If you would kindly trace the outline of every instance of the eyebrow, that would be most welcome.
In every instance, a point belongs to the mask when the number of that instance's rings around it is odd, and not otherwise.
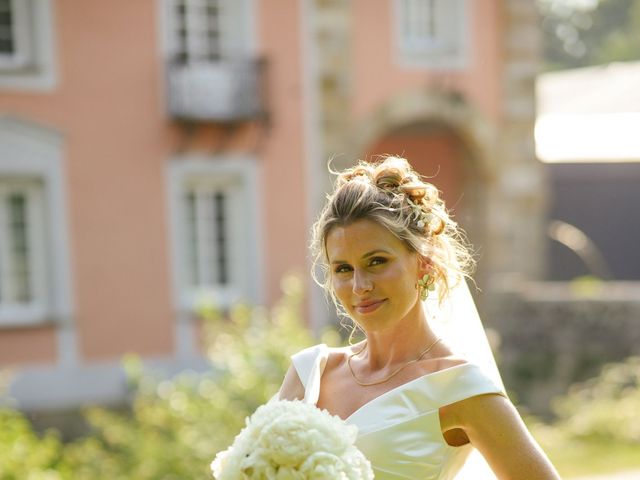
[[[388,252],[382,249],[375,249],[363,255],[362,258],[367,258],[374,255],[378,253],[383,253],[391,255],[390,254],[390,252]],[[332,264],[337,264],[348,263],[347,261],[343,260],[335,260],[330,263]]]

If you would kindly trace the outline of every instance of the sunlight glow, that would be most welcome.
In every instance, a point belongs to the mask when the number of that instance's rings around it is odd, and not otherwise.
[[[640,162],[640,112],[631,112],[627,113],[569,114],[543,114],[538,117],[535,128],[535,138],[537,157],[544,162]]]

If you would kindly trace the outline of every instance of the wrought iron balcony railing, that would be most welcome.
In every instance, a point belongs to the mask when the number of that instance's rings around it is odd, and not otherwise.
[[[194,64],[170,64],[168,70],[168,106],[170,115],[174,118],[193,121],[229,123],[254,119],[263,115],[265,111],[263,97],[264,61],[255,59],[249,60],[234,59]]]

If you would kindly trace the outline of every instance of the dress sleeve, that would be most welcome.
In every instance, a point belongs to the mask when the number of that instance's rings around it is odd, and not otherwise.
[[[304,402],[313,404],[317,403],[319,397],[321,376],[325,367],[329,352],[328,348],[326,344],[319,344],[303,350],[291,356],[292,362],[301,381],[305,389]]]
[[[497,394],[508,398],[502,386],[498,384],[476,364],[466,364],[458,368],[450,369],[447,374],[434,377],[433,380],[441,385],[434,386],[439,392],[439,406],[443,406],[463,400],[472,397],[485,394]]]

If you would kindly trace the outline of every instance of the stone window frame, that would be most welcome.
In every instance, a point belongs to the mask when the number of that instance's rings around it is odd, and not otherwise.
[[[397,59],[402,66],[432,69],[462,69],[467,67],[468,62],[470,11],[471,6],[469,0],[394,0],[394,15]],[[445,24],[444,28],[438,28],[437,32],[443,32],[440,39],[433,35],[429,38],[430,32],[420,26],[428,23],[432,24],[432,31],[438,25]],[[436,18],[430,18],[430,14],[435,12]]]
[[[13,39],[16,46],[15,54],[0,56],[0,89],[27,91],[48,91],[53,89],[57,82],[55,59],[53,0],[9,0],[13,19]]]
[[[40,179],[31,177],[0,175],[0,323],[7,318],[19,322],[46,318],[47,308],[46,244],[44,206],[44,187]],[[16,208],[16,201],[22,199],[23,206]],[[16,222],[18,216],[23,217],[21,222]],[[25,278],[20,278],[22,272]]]
[[[172,250],[172,276],[174,303],[180,314],[194,315],[204,301],[213,301],[219,308],[228,308],[238,301],[258,303],[262,300],[262,273],[260,253],[262,242],[259,208],[258,165],[254,158],[241,156],[215,156],[192,154],[173,158],[168,165],[167,171],[170,235]],[[215,192],[225,192],[227,227],[226,237],[227,255],[226,262],[228,279],[225,283],[193,284],[194,271],[191,265],[203,261],[207,253],[204,248],[194,252],[193,244],[188,237],[190,223],[187,216],[186,195],[196,190],[205,195]],[[206,224],[200,223],[199,228],[206,227]]]
[[[0,117],[0,181],[5,188],[9,184],[26,186],[33,203],[29,220],[35,236],[30,242],[33,249],[36,273],[33,278],[35,290],[34,302],[0,305],[0,328],[7,327],[11,328],[55,322],[62,323],[71,321],[72,307],[71,275],[64,178],[61,136],[57,133],[15,118]]]

